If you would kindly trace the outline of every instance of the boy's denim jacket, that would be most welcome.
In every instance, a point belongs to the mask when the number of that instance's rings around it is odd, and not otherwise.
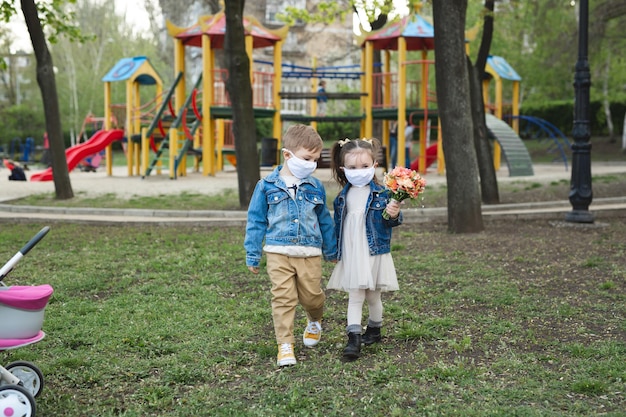
[[[403,215],[401,211],[397,219],[386,220],[382,215],[384,210],[390,197],[389,191],[382,186],[372,181],[370,183],[370,194],[367,201],[365,210],[366,216],[366,234],[369,248],[370,256],[378,255],[390,252],[392,232],[392,228],[401,224],[403,220]],[[334,214],[335,228],[338,239],[338,259],[341,260],[341,254],[343,234],[343,223],[346,212],[346,196],[351,184],[347,184],[334,200]]]
[[[322,182],[316,178],[310,176],[302,180],[301,184],[297,187],[295,200],[291,195],[279,173],[282,166],[278,166],[273,172],[257,183],[249,205],[244,246],[246,253],[246,266],[258,267],[262,256],[263,240],[267,245],[296,246],[311,246],[321,248],[324,259],[334,261],[337,256],[337,242],[333,220],[329,210],[326,205],[326,194]]]

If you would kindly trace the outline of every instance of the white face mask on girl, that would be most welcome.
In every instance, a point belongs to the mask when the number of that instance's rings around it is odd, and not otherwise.
[[[307,161],[303,159],[297,157],[294,153],[289,150],[285,149],[292,156],[286,162],[289,169],[294,176],[299,179],[303,179],[311,175],[315,171],[317,167],[317,163],[313,161]]]
[[[351,169],[343,168],[347,180],[355,187],[362,187],[370,183],[374,177],[375,173],[375,168],[373,165],[372,167],[360,169]]]

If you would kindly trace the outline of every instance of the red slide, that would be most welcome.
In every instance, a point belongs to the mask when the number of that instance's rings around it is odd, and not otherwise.
[[[426,168],[427,168],[435,162],[437,158],[437,143],[435,143],[427,148],[426,151]],[[412,162],[410,167],[412,170],[419,171],[419,157]]]
[[[124,131],[119,129],[113,130],[101,130],[97,132],[86,142],[71,147],[66,150],[66,157],[68,168],[70,172],[85,158],[101,151],[114,141],[121,140],[124,136]],[[30,175],[30,181],[51,181],[53,178],[51,167],[41,172]]]

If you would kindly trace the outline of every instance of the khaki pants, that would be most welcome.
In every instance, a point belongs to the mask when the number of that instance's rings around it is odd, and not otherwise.
[[[322,271],[322,256],[303,258],[293,257],[272,253],[267,253],[267,271],[272,283],[272,297],[271,304],[276,340],[278,344],[287,343],[295,343],[293,332],[296,306],[300,303],[303,307],[310,322],[322,320],[325,295],[321,287]]]

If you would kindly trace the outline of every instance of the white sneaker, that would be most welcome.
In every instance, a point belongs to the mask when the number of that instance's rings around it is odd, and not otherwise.
[[[296,364],[296,360],[293,348],[293,344],[287,343],[283,343],[278,345],[277,365],[281,367],[285,366],[294,365]]]
[[[303,336],[303,342],[305,346],[309,347],[313,347],[318,344],[321,338],[322,328],[321,323],[317,321],[313,322],[309,321],[307,326],[305,329]]]

